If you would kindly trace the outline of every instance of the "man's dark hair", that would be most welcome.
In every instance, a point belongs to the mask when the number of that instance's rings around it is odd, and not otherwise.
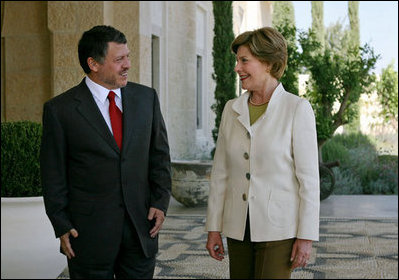
[[[92,72],[87,63],[87,59],[91,57],[98,62],[102,64],[107,53],[108,47],[108,42],[113,42],[121,44],[126,44],[127,42],[125,35],[121,32],[114,28],[110,26],[100,25],[101,26],[96,26],[89,30],[83,33],[78,45],[78,51],[80,64],[86,74]]]

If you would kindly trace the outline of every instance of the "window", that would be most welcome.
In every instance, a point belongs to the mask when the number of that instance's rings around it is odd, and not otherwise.
[[[198,55],[197,54],[197,58],[196,77],[197,77],[196,84],[196,111],[197,129],[202,129],[203,126],[202,121],[203,123],[202,112],[202,106],[203,100],[202,101],[203,92],[202,94],[203,88],[203,74],[202,76],[203,70],[203,65],[202,56]]]
[[[196,58],[197,56],[196,65],[197,63],[196,72],[196,120],[197,130],[201,130],[204,129],[204,112],[203,112],[205,100],[204,99],[204,91],[206,88],[206,84],[204,72],[206,63],[205,59],[206,49],[206,12],[204,9],[197,5],[196,16]]]
[[[152,66],[151,81],[152,87],[156,90],[159,95],[160,91],[160,41],[158,36],[152,35],[152,39],[151,50],[152,60],[151,62]]]

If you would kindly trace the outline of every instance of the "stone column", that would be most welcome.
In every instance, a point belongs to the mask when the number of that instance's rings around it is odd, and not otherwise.
[[[47,17],[47,2],[43,1],[2,1],[1,5],[2,11],[2,42],[1,51],[2,53],[1,64],[2,75],[1,80],[1,121],[10,121],[29,120],[41,122],[42,109],[43,103],[50,97],[50,44],[49,33],[46,27]]]
[[[170,2],[168,6],[168,34],[165,35],[168,37],[168,84],[169,88],[168,93],[169,102],[168,115],[168,135],[171,145],[172,157],[175,159],[192,159],[195,148],[196,126],[196,41],[196,3],[193,1],[184,1],[182,2]]]

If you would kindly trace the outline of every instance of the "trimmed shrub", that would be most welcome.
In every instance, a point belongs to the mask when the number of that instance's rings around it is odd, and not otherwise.
[[[42,128],[41,124],[29,121],[19,121],[15,122],[1,122],[1,197],[8,197],[42,196],[42,192],[40,174],[40,163],[39,159]]]

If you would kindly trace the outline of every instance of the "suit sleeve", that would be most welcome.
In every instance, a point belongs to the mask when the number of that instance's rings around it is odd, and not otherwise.
[[[56,237],[59,237],[67,232],[73,227],[68,217],[66,210],[68,203],[68,192],[66,170],[66,146],[64,134],[62,127],[49,102],[44,105],[43,116],[43,129],[40,156],[40,165],[43,194],[45,209],[54,229]]]
[[[161,113],[159,100],[157,94],[154,89],[153,94],[154,98],[152,126],[149,162],[149,178],[151,189],[151,206],[161,210],[166,214],[169,203],[171,192],[171,166],[169,148],[166,127]]]
[[[319,215],[320,201],[319,192],[318,151],[316,127],[314,113],[309,102],[303,98],[299,103],[295,112],[293,130],[293,148],[296,176],[299,182],[299,195],[300,199],[299,216],[299,223],[297,235],[298,238],[318,241],[319,235]]]

